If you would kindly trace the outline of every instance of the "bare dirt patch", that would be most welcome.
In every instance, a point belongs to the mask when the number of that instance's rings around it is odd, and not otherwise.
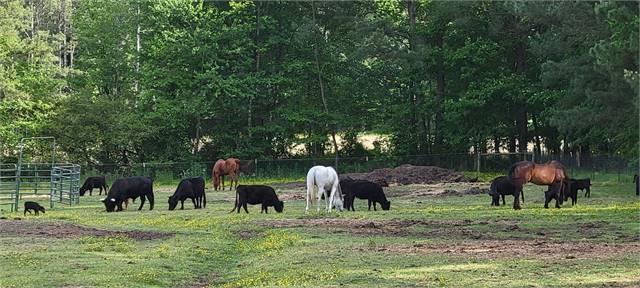
[[[85,236],[112,237],[118,236],[131,238],[137,240],[151,240],[172,237],[174,233],[157,232],[147,231],[116,231],[92,228],[63,222],[44,222],[16,220],[0,220],[0,237],[13,236],[39,237],[48,238],[75,238]]]
[[[472,256],[484,258],[510,258],[517,257],[554,259],[600,259],[618,257],[622,255],[638,255],[640,252],[640,243],[597,243],[562,241],[532,240],[476,240],[450,244],[425,244],[403,245],[377,245],[372,249],[376,251],[406,254],[404,255],[439,253],[460,256]],[[361,251],[370,251],[373,247],[363,247],[357,249]]]
[[[489,190],[489,185],[485,183],[438,183],[434,184],[417,184],[405,186],[392,186],[385,189],[385,194],[389,197],[393,197],[413,199],[436,196],[462,196],[467,195],[488,194]]]
[[[495,221],[491,222],[485,221],[459,220],[402,220],[398,219],[382,220],[349,219],[335,218],[319,218],[317,219],[290,219],[259,221],[255,223],[264,226],[274,228],[305,227],[318,227],[324,230],[334,233],[344,233],[364,235],[395,236],[449,237],[453,237],[471,239],[496,239],[494,235],[480,231],[469,226],[474,225],[492,225],[496,231],[507,229],[507,230],[520,229],[516,224],[509,221]],[[521,231],[526,232],[523,228]]]
[[[359,173],[343,174],[343,177],[348,177],[354,179],[366,180],[377,183],[383,186],[387,186],[384,184],[397,184],[401,185],[416,184],[428,184],[454,182],[468,182],[470,179],[455,171],[434,166],[414,166],[409,164],[405,164],[394,168],[387,168],[377,169],[368,173]]]

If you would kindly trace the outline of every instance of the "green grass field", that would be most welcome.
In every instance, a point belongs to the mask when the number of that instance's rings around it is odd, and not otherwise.
[[[156,209],[137,211],[138,202],[129,206],[128,212],[106,213],[97,196],[83,197],[79,206],[60,206],[38,217],[12,213],[2,215],[7,220],[0,220],[0,287],[229,287],[272,286],[431,287],[490,286],[523,287],[573,286],[578,287],[636,287],[640,285],[639,202],[633,192],[633,185],[610,182],[595,182],[590,199],[580,198],[576,207],[565,203],[562,209],[542,209],[542,187],[526,185],[524,210],[512,211],[509,197],[506,206],[490,207],[490,197],[486,195],[441,196],[436,193],[438,189],[450,188],[458,190],[469,184],[396,186],[385,189],[392,203],[389,211],[366,211],[366,201],[356,200],[356,212],[304,213],[303,188],[287,185],[276,189],[286,201],[284,213],[261,214],[258,206],[250,207],[250,214],[228,213],[232,206],[233,192],[208,191],[208,204],[205,210],[193,210],[191,203],[185,203],[184,211],[168,211],[166,198],[173,192],[174,186],[156,186]],[[141,240],[124,236],[97,236],[68,234],[64,223],[109,230],[135,230],[176,233],[159,239]],[[42,235],[30,230],[49,229],[48,235]],[[21,228],[17,231],[7,231],[7,223]]]

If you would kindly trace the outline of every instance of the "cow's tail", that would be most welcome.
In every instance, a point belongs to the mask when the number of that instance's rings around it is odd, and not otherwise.
[[[228,213],[231,213],[235,211],[237,207],[239,210],[238,203],[238,191],[236,191],[236,195],[234,196],[236,196],[234,204],[234,206],[230,212]]]
[[[203,203],[202,202],[203,208],[206,208],[206,192],[203,188],[203,199],[202,197]]]

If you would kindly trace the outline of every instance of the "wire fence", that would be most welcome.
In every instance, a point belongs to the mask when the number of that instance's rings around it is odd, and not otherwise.
[[[529,153],[479,154],[457,153],[459,154],[448,154],[377,156],[351,157],[339,158],[337,170],[340,174],[369,172],[375,169],[396,167],[405,164],[425,166],[436,166],[463,172],[472,175],[473,172],[486,173],[505,173],[513,163],[523,160],[532,160],[538,163],[542,163],[552,160],[558,160],[566,166],[570,175],[575,178],[589,177],[596,181],[605,178],[609,181],[632,182],[633,175],[638,173],[638,161],[612,155],[592,155],[580,157],[576,155],[534,155]],[[202,176],[210,180],[214,161],[206,162],[135,163],[128,165],[107,164],[89,165],[83,165],[82,172],[82,179],[90,176],[105,175],[109,183],[119,177],[139,175],[150,176],[154,178],[156,182],[173,182],[187,177]],[[309,168],[315,165],[334,166],[335,158],[325,158],[287,159],[264,159],[242,160],[242,177],[258,178],[300,179],[304,177]]]

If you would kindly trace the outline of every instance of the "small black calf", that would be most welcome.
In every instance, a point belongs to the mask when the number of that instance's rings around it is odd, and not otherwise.
[[[268,213],[268,207],[273,206],[277,213],[281,213],[283,210],[284,203],[278,199],[274,189],[271,187],[263,185],[239,185],[236,189],[236,198],[234,208],[229,212],[232,212],[237,209],[237,213],[240,213],[240,207],[243,207],[246,213],[248,213],[247,204],[253,204],[251,205],[262,204],[261,213],[263,212]]]
[[[505,195],[510,195],[514,196],[514,209],[520,209],[520,202],[519,197],[522,196],[522,202],[524,202],[524,197],[522,188],[515,185],[512,182],[507,176],[500,176],[493,179],[491,183],[489,195],[492,197],[492,206],[500,206],[500,197],[502,197],[503,206],[505,203]]]
[[[44,207],[39,205],[38,203],[30,201],[26,201],[24,204],[25,209],[23,214],[25,217],[27,212],[32,213],[31,211],[35,211],[35,215],[39,215],[39,212],[45,213],[45,209]]]
[[[376,207],[376,203],[380,203],[383,210],[390,210],[390,201],[387,200],[382,188],[379,184],[365,180],[341,180],[340,185],[341,189],[345,195],[345,208],[348,210],[355,211],[354,206],[354,202],[355,198],[364,199],[368,200],[368,210],[370,210],[373,203],[374,211],[377,211]]]

